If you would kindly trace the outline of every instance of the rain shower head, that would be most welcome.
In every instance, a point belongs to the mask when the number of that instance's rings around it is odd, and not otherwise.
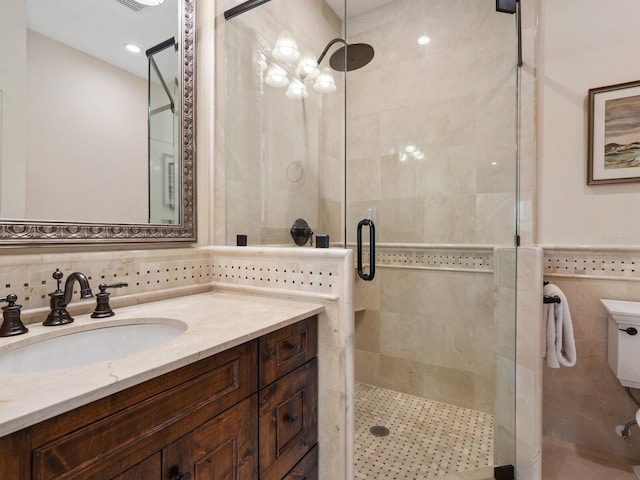
[[[335,38],[328,43],[318,60],[319,65],[326,55],[330,47],[336,43],[340,42],[345,44],[330,56],[330,66],[337,71],[352,71],[363,67],[369,63],[373,58],[375,53],[373,48],[370,44],[360,43],[348,44],[343,38]]]

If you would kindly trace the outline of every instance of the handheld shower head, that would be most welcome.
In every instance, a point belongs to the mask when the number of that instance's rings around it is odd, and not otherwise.
[[[318,65],[322,61],[331,46],[339,41],[345,45],[335,51],[330,58],[330,66],[337,71],[352,71],[363,67],[369,63],[373,58],[375,53],[373,48],[370,44],[360,43],[348,44],[343,38],[336,38],[329,42],[320,56],[318,60]]]

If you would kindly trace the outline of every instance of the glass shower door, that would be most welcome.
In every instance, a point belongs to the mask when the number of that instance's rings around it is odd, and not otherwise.
[[[362,241],[365,266],[369,254],[375,264],[375,278],[368,282],[356,276],[355,301],[356,401],[356,478],[383,478],[392,471],[404,474],[403,478],[428,478],[472,470],[483,470],[492,478],[494,465],[514,464],[515,322],[515,248],[517,187],[516,125],[517,95],[517,40],[514,16],[496,12],[494,1],[396,0],[363,11],[347,0],[346,32],[349,43],[367,42],[376,49],[371,64],[346,74],[346,247],[356,249]],[[366,243],[367,235],[359,235],[362,219],[374,219],[376,244]]]

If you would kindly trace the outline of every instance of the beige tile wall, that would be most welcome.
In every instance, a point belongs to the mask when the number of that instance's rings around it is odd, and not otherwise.
[[[310,88],[308,98],[295,100],[285,97],[286,88],[273,88],[264,83],[263,75],[257,65],[257,48],[265,44],[269,52],[281,31],[286,29],[293,34],[301,51],[309,50],[318,57],[328,41],[341,35],[342,22],[324,2],[316,0],[281,0],[263,5],[258,11],[250,11],[224,24],[226,50],[218,48],[216,64],[219,70],[226,72],[225,110],[216,112],[225,131],[225,155],[220,157],[225,163],[225,185],[220,185],[226,192],[225,225],[218,225],[226,230],[226,244],[234,246],[236,234],[247,234],[249,245],[278,244],[293,244],[289,231],[296,218],[304,218],[317,234],[328,234],[336,241],[341,238],[341,203],[343,187],[342,148],[344,81],[336,71],[335,77],[339,87],[335,93],[321,94]]]
[[[490,413],[494,412],[495,382],[495,364],[493,348],[495,335],[494,314],[494,286],[493,271],[483,268],[476,271],[442,267],[407,266],[403,257],[398,256],[399,263],[379,263],[375,280],[367,283],[357,278],[355,294],[357,301],[355,341],[356,353],[356,377],[358,381]],[[432,249],[415,247],[426,257]]]
[[[516,282],[516,252],[514,247],[509,248],[496,248],[495,253],[495,270],[494,281],[496,300],[494,312],[494,319],[495,331],[493,349],[495,356],[495,419],[494,456],[497,465],[503,465],[514,464],[515,454],[515,360],[516,348],[515,344]]]
[[[347,84],[347,225],[356,225],[358,220],[369,216],[369,209],[375,208],[380,242],[471,244],[511,244],[514,230],[516,79],[515,25],[513,17],[495,12],[495,3],[490,0],[467,2],[399,0],[347,20],[347,30],[349,42],[367,42],[374,46],[376,54],[370,65],[349,73]],[[419,150],[425,158],[405,155],[407,147]],[[418,45],[417,38],[427,34],[432,42],[425,46]],[[348,241],[354,241],[356,229],[348,229]]]
[[[544,279],[559,286],[567,297],[572,316],[577,353],[576,367],[555,369],[544,367],[543,378],[543,426],[545,435],[581,446],[630,458],[640,461],[640,433],[635,426],[631,430],[631,444],[626,444],[615,432],[615,427],[633,420],[637,408],[626,395],[622,387],[608,365],[607,313],[598,300],[602,298],[621,300],[640,301],[640,285],[637,279],[618,276],[608,278],[601,275],[563,275],[559,273],[547,273]],[[637,251],[626,254],[616,253],[619,274],[622,261],[630,266]],[[583,254],[564,255],[572,264],[581,262]],[[612,254],[598,255],[594,252],[591,257],[600,257],[599,266],[604,259],[611,260]],[[640,399],[640,390],[632,389],[636,397]],[[545,263],[553,263],[554,258],[547,257]]]
[[[519,248],[517,253],[516,358],[515,394],[516,409],[515,436],[516,446],[516,476],[520,479],[541,480],[542,425],[542,359],[541,352],[542,332],[541,323],[543,302],[542,301],[542,273],[543,253],[541,248],[535,247]]]

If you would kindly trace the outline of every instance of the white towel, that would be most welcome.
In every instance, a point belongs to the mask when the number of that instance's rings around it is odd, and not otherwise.
[[[544,318],[546,327],[545,344],[545,349],[546,365],[552,368],[559,368],[560,366],[571,367],[575,365],[576,361],[576,350],[571,317],[567,300],[560,288],[553,284],[546,284],[543,289],[544,295],[557,296],[561,299],[561,303],[544,304]]]

